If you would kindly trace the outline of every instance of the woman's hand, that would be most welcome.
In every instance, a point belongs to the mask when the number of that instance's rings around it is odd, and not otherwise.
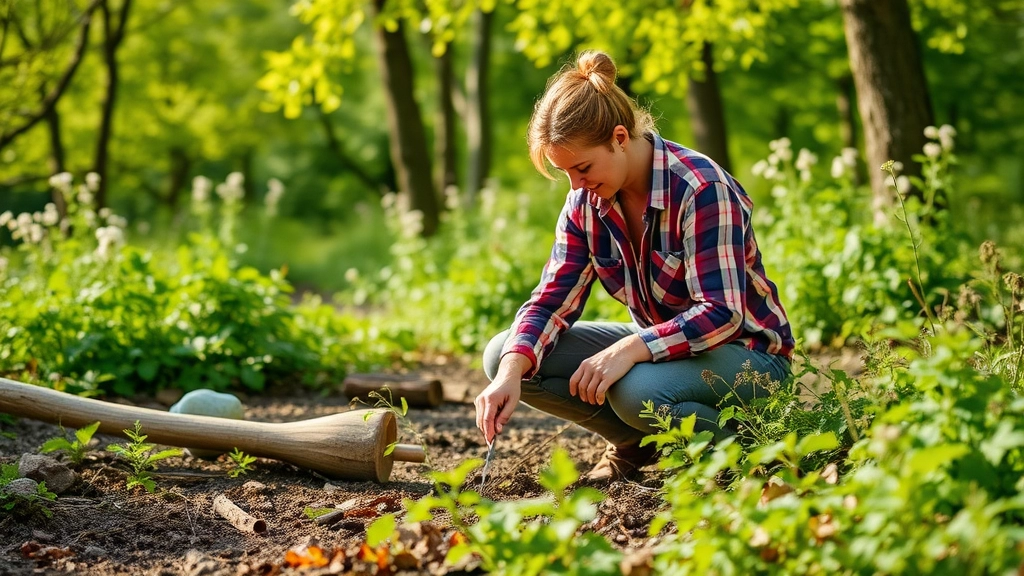
[[[477,426],[483,434],[488,445],[492,442],[493,438],[502,431],[503,427],[511,418],[520,398],[522,377],[530,367],[530,361],[524,356],[513,353],[505,356],[500,363],[498,373],[488,387],[478,395],[475,401]]]
[[[580,366],[570,379],[570,394],[577,395],[585,402],[598,405],[604,404],[607,390],[620,379],[637,363],[651,360],[652,356],[646,345],[638,335],[632,335],[622,339],[606,349],[583,361]]]

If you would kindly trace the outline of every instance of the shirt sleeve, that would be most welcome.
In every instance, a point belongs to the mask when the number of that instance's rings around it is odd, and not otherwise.
[[[654,362],[686,358],[727,343],[740,335],[744,316],[745,288],[745,239],[750,210],[735,192],[724,183],[713,181],[701,186],[683,208],[681,218],[685,279],[693,305],[670,320],[642,330],[638,333],[652,353]]]
[[[590,251],[585,232],[578,221],[579,211],[575,206],[578,193],[570,193],[559,217],[551,254],[544,268],[540,282],[533,291],[529,300],[520,308],[512,325],[510,335],[502,349],[502,356],[512,352],[521,353],[530,359],[532,366],[524,375],[524,379],[532,377],[545,357],[554,347],[560,334],[571,326],[581,314],[595,277]]]

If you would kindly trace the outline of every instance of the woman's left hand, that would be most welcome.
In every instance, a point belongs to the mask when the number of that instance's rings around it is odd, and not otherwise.
[[[579,396],[584,402],[600,405],[604,404],[606,391],[627,373],[636,363],[651,360],[652,356],[645,343],[635,334],[622,339],[606,349],[583,361],[569,381],[570,394]]]

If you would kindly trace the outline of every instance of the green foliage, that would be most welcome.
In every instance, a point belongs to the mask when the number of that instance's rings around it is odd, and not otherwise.
[[[68,203],[68,217],[63,222],[51,203],[42,213],[0,216],[13,231],[24,265],[0,273],[0,330],[8,336],[0,346],[0,373],[24,373],[28,379],[39,379],[56,388],[127,395],[174,385],[189,390],[200,388],[219,390],[240,386],[253,390],[264,390],[267,378],[278,380],[300,377],[312,385],[336,380],[351,368],[380,362],[394,349],[368,332],[366,322],[344,316],[312,299],[293,308],[290,298],[292,289],[279,270],[266,275],[237,263],[237,254],[246,248],[234,241],[244,183],[238,174],[216,188],[221,201],[218,211],[207,198],[213,183],[199,181],[193,208],[193,230],[173,253],[147,251],[125,242],[126,222],[106,209],[96,212],[91,202],[95,179],[75,189],[64,174],[53,181]],[[368,343],[361,350],[352,349],[353,340]]]
[[[107,446],[107,450],[121,456],[129,465],[131,469],[127,479],[127,489],[131,489],[137,486],[141,486],[148,492],[153,493],[157,487],[151,473],[156,469],[156,463],[162,460],[182,455],[182,450],[175,448],[154,452],[155,444],[145,442],[147,435],[142,434],[141,424],[137,419],[133,430],[127,429],[123,430],[124,434],[132,441],[123,445],[112,444]]]
[[[26,495],[20,494],[13,494],[4,490],[7,485],[19,478],[18,464],[3,464],[0,468],[0,513],[7,513],[19,518],[28,518],[38,513],[48,518],[52,516],[52,511],[48,508],[48,503],[56,500],[56,495],[47,489],[44,482],[38,483],[35,493]]]
[[[334,511],[334,508],[329,508],[325,507],[321,508],[305,507],[303,511],[304,515],[311,520],[315,520],[319,517]]]
[[[832,178],[817,176],[812,169],[818,158],[805,148],[795,155],[787,138],[771,142],[772,154],[754,167],[754,173],[771,183],[773,204],[754,214],[760,231],[759,244],[768,274],[779,287],[788,316],[807,346],[842,344],[852,337],[867,336],[875,323],[890,324],[919,315],[922,307],[908,283],[911,271],[918,270],[916,260],[920,259],[920,278],[929,310],[962,283],[968,268],[964,254],[964,234],[933,207],[939,185],[948,186],[950,161],[925,165],[933,177],[917,182],[924,204],[916,197],[906,198],[907,225],[891,221],[879,224],[868,220],[867,193],[853,183],[858,164],[855,150],[846,150],[831,163]],[[900,176],[900,190],[909,190],[911,181]],[[937,150],[940,158],[951,154],[951,146]],[[918,232],[913,241],[906,236],[908,225]],[[926,218],[931,225],[921,225]]]
[[[42,446],[40,450],[43,453],[58,451],[63,451],[72,464],[77,465],[81,463],[88,448],[89,443],[100,425],[98,421],[78,429],[74,433],[73,438],[69,439],[65,429],[61,426],[61,436],[49,439]]]
[[[553,455],[551,465],[541,473],[541,483],[551,494],[541,497],[505,502],[495,502],[480,496],[477,492],[464,489],[469,474],[483,463],[478,459],[469,459],[450,472],[435,472],[430,475],[436,486],[436,495],[405,503],[408,510],[407,520],[413,522],[433,519],[435,509],[447,513],[453,524],[469,540],[451,547],[446,560],[453,563],[470,553],[479,557],[486,572],[518,575],[563,574],[583,575],[616,573],[622,555],[600,536],[590,532],[578,534],[579,527],[596,517],[596,504],[605,498],[603,494],[592,488],[578,488],[566,495],[566,489],[580,477],[565,450],[558,449]],[[467,525],[472,516],[478,519],[473,525]]]
[[[4,427],[13,425],[16,423],[16,419],[12,416],[8,414],[0,413],[0,426]],[[7,431],[0,428],[0,438],[13,439],[17,436],[12,432]]]
[[[229,477],[236,478],[241,475],[246,474],[256,468],[252,465],[256,462],[257,458],[247,454],[236,448],[227,455],[234,466],[228,472]]]

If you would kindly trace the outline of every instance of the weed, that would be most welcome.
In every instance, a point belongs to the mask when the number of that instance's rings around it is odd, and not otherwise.
[[[99,426],[101,422],[97,421],[75,431],[72,439],[68,438],[67,432],[63,426],[60,426],[61,436],[55,437],[48,440],[43,444],[40,450],[43,454],[56,451],[63,451],[72,464],[77,465],[81,463],[84,458],[88,445]]]
[[[24,494],[9,492],[4,488],[19,478],[18,464],[4,464],[0,469],[0,512],[8,513],[20,518],[27,518],[39,513],[48,518],[52,516],[52,512],[47,505],[56,499],[56,495],[47,489],[44,482],[39,482],[34,493]]]
[[[243,452],[236,447],[233,451],[228,454],[229,459],[235,465],[228,471],[228,475],[232,478],[236,478],[241,475],[245,474],[254,469],[253,464],[256,462],[257,458]]]
[[[124,434],[132,441],[124,445],[113,444],[108,446],[107,450],[123,457],[128,463],[131,468],[127,481],[127,488],[131,489],[137,486],[142,486],[148,492],[154,492],[156,487],[150,471],[156,470],[156,462],[165,459],[182,455],[182,450],[175,448],[154,452],[155,444],[145,442],[148,436],[142,433],[141,423],[137,420],[134,426],[134,430],[124,429]]]
[[[4,426],[4,427],[16,424],[16,419],[12,416],[4,413],[0,413],[0,425]],[[0,438],[14,439],[17,436],[13,433],[5,430],[0,429]]]

